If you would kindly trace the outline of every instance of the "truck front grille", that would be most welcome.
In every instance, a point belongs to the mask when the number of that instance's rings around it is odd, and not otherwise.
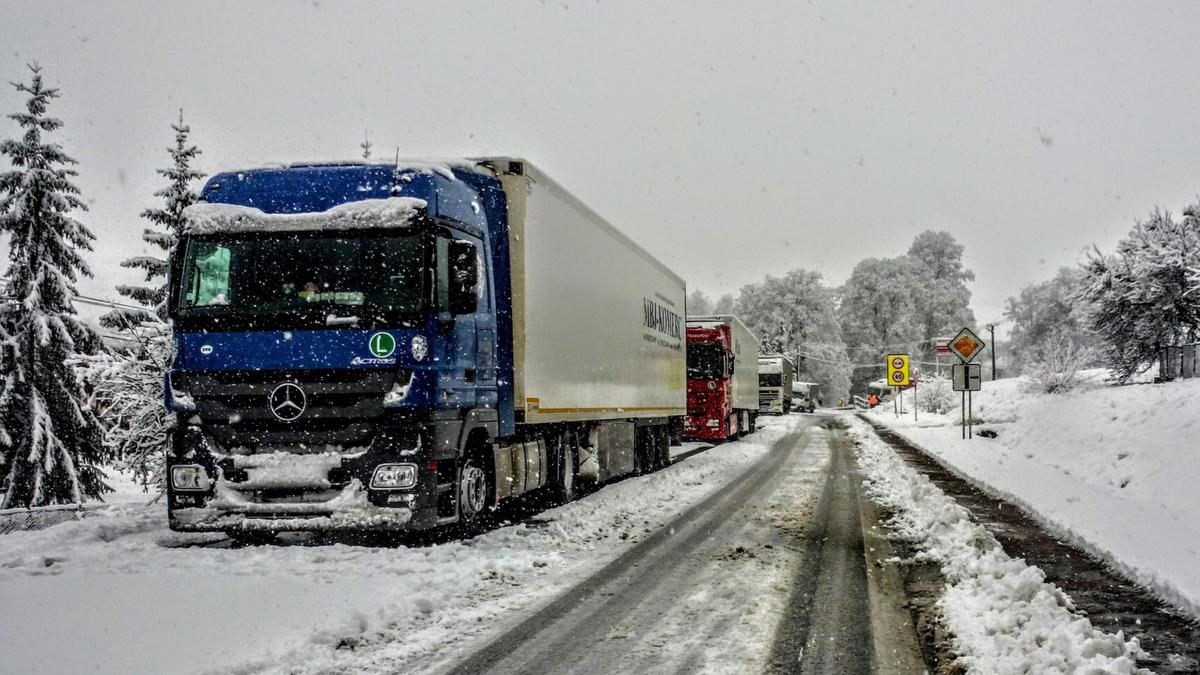
[[[352,446],[370,443],[376,420],[383,412],[383,397],[398,378],[412,377],[408,371],[363,370],[300,371],[228,371],[177,375],[175,381],[191,393],[207,432],[214,441],[223,447],[289,446],[310,443],[328,443]],[[304,411],[294,420],[280,419],[272,409],[271,393],[284,382],[298,385],[304,392]]]

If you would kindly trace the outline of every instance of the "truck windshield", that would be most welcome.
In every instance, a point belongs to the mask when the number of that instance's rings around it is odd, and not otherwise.
[[[411,318],[423,309],[426,297],[427,237],[424,233],[289,233],[281,236],[227,235],[188,238],[180,278],[177,306],[180,319],[219,318],[227,329],[230,322],[249,328],[278,326],[287,327],[325,326],[333,318],[355,318],[361,323],[370,324]]]
[[[782,375],[777,373],[773,374],[768,373],[766,374],[760,374],[759,379],[759,385],[769,387],[778,387],[782,386]]]
[[[692,379],[705,379],[720,378],[724,376],[724,350],[720,345],[712,344],[688,344],[687,349],[687,376]]]

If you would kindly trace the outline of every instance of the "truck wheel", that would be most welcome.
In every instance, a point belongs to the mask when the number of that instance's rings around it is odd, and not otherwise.
[[[664,426],[659,429],[658,439],[659,437],[658,452],[658,467],[661,469],[668,467],[672,463],[670,462],[671,432],[668,426]]]
[[[476,458],[468,458],[461,468],[459,478],[459,505],[460,523],[467,525],[472,525],[477,523],[481,515],[488,506],[488,498],[490,487],[487,473]]]
[[[575,483],[575,444],[573,434],[566,433],[559,436],[556,443],[556,473],[554,485],[554,502],[559,505],[568,503],[574,500],[576,496]]]
[[[649,435],[646,427],[639,427],[635,429],[634,446],[634,468],[633,475],[643,475],[649,473],[650,469],[648,459],[650,454],[648,447],[651,443],[649,439]]]

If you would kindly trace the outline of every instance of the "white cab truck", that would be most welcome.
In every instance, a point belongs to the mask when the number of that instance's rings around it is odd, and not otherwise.
[[[759,414],[783,415],[790,413],[792,405],[792,384],[795,370],[793,362],[786,356],[781,354],[770,354],[759,357]]]

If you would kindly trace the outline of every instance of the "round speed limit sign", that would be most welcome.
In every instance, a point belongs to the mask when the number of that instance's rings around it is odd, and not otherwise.
[[[903,372],[894,372],[892,376],[893,381],[898,384],[903,382],[905,380],[905,376]],[[898,368],[901,366],[897,366]]]
[[[904,368],[905,364],[904,359],[900,358],[893,358],[892,363],[892,368],[899,370]]]

